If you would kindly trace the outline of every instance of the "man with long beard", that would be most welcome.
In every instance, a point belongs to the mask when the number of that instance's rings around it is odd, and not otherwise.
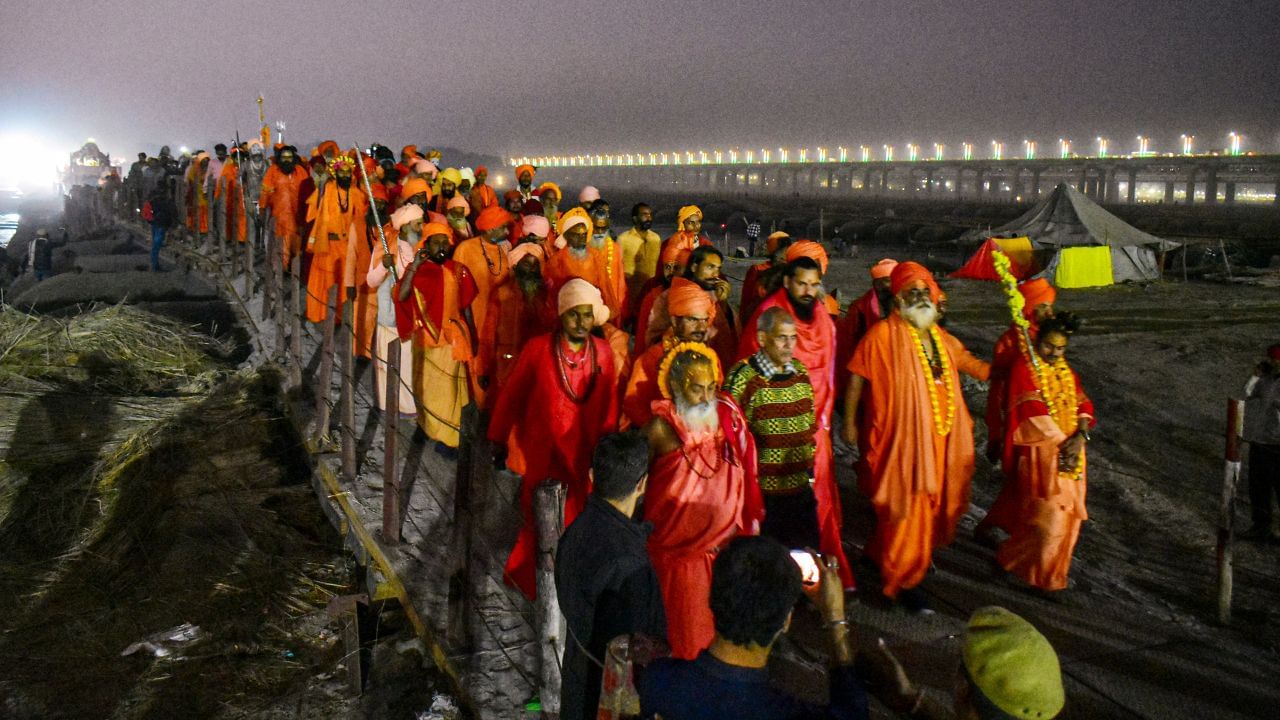
[[[1088,518],[1085,506],[1086,482],[1085,446],[1096,423],[1093,405],[1081,388],[1078,376],[1065,360],[1068,338],[1076,328],[1073,318],[1050,318],[1041,323],[1033,350],[1035,357],[1022,356],[1009,367],[1008,390],[1010,401],[1006,441],[1011,447],[1013,473],[1001,494],[1012,509],[1004,526],[1011,536],[1000,545],[996,557],[1001,566],[1041,592],[1066,589],[1072,556],[1082,522]]]
[[[756,454],[747,423],[732,398],[718,392],[723,380],[714,351],[698,342],[674,346],[663,359],[658,380],[663,398],[653,403],[653,417],[644,428],[652,453],[644,513],[654,528],[649,540],[649,551],[661,586],[668,624],[668,641],[675,659],[693,659],[715,639],[715,627],[709,603],[712,564],[718,549],[738,535],[757,535],[764,510],[756,477]]]
[[[449,204],[458,194],[457,188],[462,180],[460,172],[455,168],[447,168],[439,173],[438,180],[438,194],[430,200],[429,210],[447,216]]]
[[[331,179],[324,180],[325,186],[307,201],[307,218],[312,228],[305,247],[312,258],[307,279],[306,317],[310,322],[321,323],[328,317],[328,291],[344,279],[344,264],[347,257],[351,232],[366,212],[366,196],[362,189],[353,189],[354,160],[346,156],[337,156],[329,165]]]
[[[561,237],[565,245],[551,254],[546,269],[546,276],[553,293],[557,293],[559,288],[573,278],[580,278],[597,287],[602,287],[607,279],[603,261],[598,252],[590,246],[591,221],[587,213],[578,207],[566,212],[561,219]]]
[[[415,257],[398,284],[396,315],[401,339],[414,339],[414,392],[420,412],[419,423],[426,436],[436,441],[436,451],[448,459],[455,459],[460,437],[462,408],[470,401],[467,367],[476,352],[476,331],[470,307],[477,294],[476,282],[465,266],[448,259],[449,229],[437,223],[427,223]]]
[[[267,171],[262,182],[259,215],[269,212],[274,222],[273,230],[280,243],[283,265],[287,269],[294,255],[300,251],[301,241],[297,215],[300,201],[300,192],[303,181],[309,177],[308,170],[297,164],[296,150],[291,146],[284,146],[277,154],[275,163]]]
[[[643,427],[653,416],[652,403],[662,397],[658,380],[661,361],[672,348],[683,343],[705,343],[714,306],[711,296],[697,284],[683,278],[676,278],[672,283],[668,297],[668,307],[672,317],[671,325],[658,342],[646,348],[634,361],[623,399],[623,412],[633,427]],[[716,369],[720,371],[718,356]]]
[[[533,512],[533,494],[539,485],[547,481],[562,482],[567,490],[563,518],[566,525],[571,523],[584,506],[590,491],[590,466],[592,450],[602,436],[617,429],[617,373],[609,343],[592,335],[591,329],[608,321],[608,311],[597,288],[576,277],[563,286],[557,296],[560,324],[559,331],[536,337],[524,347],[495,405],[487,433],[490,440],[507,448],[507,466],[522,477],[520,501],[525,521],[505,567],[505,580],[531,598],[536,594],[535,571],[536,541]]]
[[[610,227],[610,212],[608,203],[602,199],[596,199],[587,211],[592,222],[592,232],[589,244],[601,257],[603,270],[605,275],[601,289],[615,323],[620,325],[626,320],[627,288],[621,247],[612,234]]]
[[[713,304],[711,322],[705,342],[715,350],[723,367],[730,367],[737,358],[738,338],[733,311],[728,302],[731,291],[729,283],[720,275],[724,256],[713,246],[700,246],[691,253],[683,277],[695,283],[711,296]],[[667,304],[667,293],[659,295],[653,303],[646,325],[646,334],[643,339],[645,348],[657,342],[671,325]]]
[[[783,308],[794,321],[797,338],[793,356],[807,369],[812,387],[816,418],[813,491],[817,505],[821,542],[819,549],[823,555],[836,559],[843,587],[849,589],[855,588],[855,581],[844,554],[842,540],[842,509],[834,471],[834,459],[830,432],[835,400],[834,389],[835,327],[821,300],[823,285],[822,265],[810,255],[798,255],[784,267],[783,287],[766,298],[743,328],[739,357],[749,357],[759,351],[759,317],[773,307]]]
[[[896,265],[890,279],[896,308],[890,316],[872,327],[854,352],[848,368],[852,374],[845,400],[842,438],[862,451],[857,467],[860,488],[871,501],[877,514],[874,534],[864,553],[879,567],[884,595],[899,599],[909,611],[928,611],[924,596],[917,587],[930,567],[933,550],[952,541],[959,519],[969,507],[970,483],[974,466],[973,425],[960,388],[959,371],[984,381],[989,374],[989,365],[971,356],[959,341],[937,325],[937,302],[942,292],[927,269],[912,261]]]
[[[512,272],[506,249],[499,244],[507,235],[508,212],[495,206],[485,210],[477,220],[480,236],[461,241],[454,249],[453,260],[466,266],[475,280],[478,292],[473,311],[476,327],[481,331],[478,340],[479,354],[472,368],[473,376],[473,390],[477,404],[481,407],[486,407],[486,392],[492,380],[492,369],[483,360],[492,355],[493,336],[486,333],[489,309],[495,292],[510,281]]]
[[[554,313],[541,268],[545,260],[545,251],[539,242],[523,242],[513,248],[508,259],[512,268],[512,279],[493,290],[480,335],[492,341],[480,344],[481,360],[489,377],[489,398],[494,399],[500,395],[522,349],[532,338],[551,331],[558,321]]]

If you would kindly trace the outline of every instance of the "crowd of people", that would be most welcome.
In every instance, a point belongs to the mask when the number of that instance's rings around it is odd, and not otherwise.
[[[574,636],[565,659],[564,717],[593,716],[603,644],[616,633],[646,632],[667,642],[671,657],[641,684],[648,708],[666,718],[724,716],[692,713],[658,696],[708,703],[707,677],[725,684],[724,700],[758,708],[736,717],[775,717],[765,688],[734,694],[732,682],[755,683],[715,664],[759,669],[801,594],[801,566],[785,551],[812,551],[821,575],[805,588],[834,630],[838,717],[865,716],[865,695],[855,674],[838,669],[852,662],[842,600],[859,582],[845,551],[834,447],[841,440],[856,450],[858,486],[875,508],[876,526],[864,556],[879,594],[913,612],[929,612],[922,585],[936,549],[951,543],[968,508],[976,458],[973,423],[962,395],[960,373],[989,382],[988,453],[1002,467],[1006,485],[978,535],[997,546],[995,561],[1030,587],[1049,594],[1067,588],[1071,556],[1085,513],[1086,448],[1095,422],[1093,408],[1065,357],[1075,318],[1054,311],[1054,289],[1042,280],[1018,286],[1015,321],[994,349],[992,364],[976,358],[939,323],[947,302],[932,273],[918,263],[884,259],[870,267],[872,287],[845,311],[823,287],[829,259],[823,244],[777,232],[764,237],[764,261],[750,268],[736,306],[722,268],[725,257],[702,232],[703,214],[695,204],[679,208],[675,232],[664,239],[652,229],[654,209],[643,203],[629,207],[629,228],[616,233],[614,209],[595,187],[582,187],[575,203],[530,165],[515,167],[516,186],[501,194],[488,184],[488,169],[444,167],[440,153],[378,146],[357,153],[326,141],[305,155],[292,145],[267,148],[255,141],[193,154],[187,164],[141,156],[125,183],[167,217],[165,174],[182,175],[182,220],[190,232],[273,249],[272,263],[302,262],[309,322],[325,322],[333,287],[354,301],[354,351],[375,365],[380,406],[386,396],[388,353],[398,353],[403,376],[398,404],[445,457],[454,457],[461,438],[463,408],[474,404],[499,462],[521,477],[522,526],[506,564],[506,580],[531,598],[536,593],[533,492],[548,480],[565,485],[564,533],[557,566],[561,603]],[[1015,627],[1019,638],[1043,638],[1001,610],[974,619],[970,628]],[[973,705],[1009,710],[969,668]],[[1037,717],[1052,717],[1062,705],[1059,679],[1057,709],[1046,695]],[[916,713],[928,704],[913,696],[897,704]]]

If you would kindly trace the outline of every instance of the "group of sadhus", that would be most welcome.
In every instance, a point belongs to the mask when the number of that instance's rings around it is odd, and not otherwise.
[[[725,258],[701,232],[702,212],[692,205],[678,209],[675,232],[664,240],[652,229],[653,209],[641,203],[631,208],[631,228],[615,235],[609,205],[596,188],[584,187],[570,206],[555,182],[535,183],[536,167],[515,167],[516,186],[501,195],[487,184],[487,171],[440,167],[441,154],[406,146],[396,162],[326,142],[304,164],[293,146],[278,147],[255,200],[286,268],[296,256],[306,261],[307,319],[325,322],[332,287],[354,300],[354,353],[373,360],[380,408],[392,397],[447,457],[459,446],[463,407],[473,403],[506,468],[521,476],[522,525],[506,566],[506,580],[532,598],[536,590],[533,494],[545,481],[565,484],[564,524],[581,512],[591,491],[591,454],[600,437],[625,427],[643,428],[652,452],[642,513],[653,527],[647,544],[660,582],[673,655],[693,659],[715,636],[708,600],[713,558],[734,536],[764,532],[797,549],[812,547],[831,561],[847,591],[856,583],[845,555],[831,426],[841,414],[840,437],[858,450],[858,486],[875,508],[876,526],[864,554],[877,568],[883,593],[913,610],[926,608],[919,589],[936,549],[951,542],[969,505],[976,444],[959,374],[988,382],[988,453],[1002,468],[1006,486],[978,530],[981,539],[999,542],[999,564],[1033,587],[1052,592],[1066,587],[1071,556],[1085,512],[1085,448],[1094,412],[1064,354],[1075,324],[1054,314],[1054,289],[1043,279],[1021,283],[1024,317],[999,339],[992,364],[976,358],[938,322],[946,301],[932,273],[918,263],[881,260],[870,268],[872,287],[844,312],[822,284],[829,260],[822,244],[778,232],[767,237],[765,261],[750,268],[735,309],[721,268]],[[398,353],[399,385],[390,387],[387,358]],[[228,154],[231,175],[245,146]]]

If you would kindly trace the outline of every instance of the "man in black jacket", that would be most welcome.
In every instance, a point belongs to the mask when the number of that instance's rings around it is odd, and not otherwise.
[[[152,272],[159,271],[159,253],[164,244],[167,232],[175,223],[177,219],[177,212],[176,207],[163,186],[159,186],[155,190],[143,209],[143,216],[150,224],[152,229],[151,268]]]
[[[594,451],[592,470],[594,490],[584,509],[561,537],[557,551],[555,577],[560,607],[569,628],[562,674],[561,720],[587,720],[595,717],[599,702],[605,649],[609,641],[620,635],[640,633],[657,638],[666,638],[666,624],[660,587],[645,547],[651,526],[633,519],[647,484],[649,449],[644,435],[634,430],[602,437]]]

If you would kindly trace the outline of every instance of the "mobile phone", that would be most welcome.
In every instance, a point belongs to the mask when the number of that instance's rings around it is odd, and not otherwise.
[[[801,570],[803,584],[809,586],[817,584],[820,579],[820,569],[817,562],[815,554],[807,550],[800,549],[790,550],[790,555],[793,560]]]

